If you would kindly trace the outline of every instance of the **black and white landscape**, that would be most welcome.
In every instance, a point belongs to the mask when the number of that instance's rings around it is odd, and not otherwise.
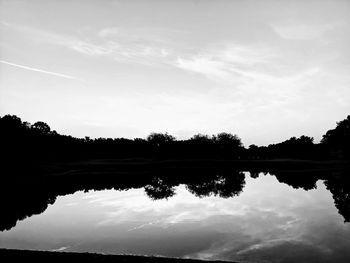
[[[0,0],[0,262],[26,261],[43,262],[214,262],[350,262],[350,2],[346,0],[279,1],[275,0],[84,0]]]

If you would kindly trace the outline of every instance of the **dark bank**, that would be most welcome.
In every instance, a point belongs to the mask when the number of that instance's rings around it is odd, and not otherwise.
[[[283,159],[316,160],[350,160],[350,115],[344,120],[338,122],[335,128],[327,131],[320,143],[314,143],[313,138],[303,135],[298,138],[293,137],[283,142],[266,146],[251,145],[247,148],[243,146],[240,138],[236,135],[223,132],[213,136],[198,134],[186,140],[178,140],[172,135],[165,133],[152,133],[146,139],[140,138],[131,139],[119,138],[100,138],[92,139],[88,137],[80,138],[59,134],[46,123],[41,121],[31,124],[14,115],[6,115],[0,118],[0,137],[2,149],[5,157],[4,164],[22,162],[28,165],[39,163],[91,159],[109,159],[142,158],[163,160],[165,159],[186,160],[198,159],[260,160]]]
[[[80,262],[95,263],[100,262],[104,263],[115,262],[131,262],[154,263],[163,263],[167,262],[174,263],[180,262],[187,263],[199,263],[204,261],[189,259],[180,259],[172,258],[152,257],[141,256],[123,255],[106,255],[90,253],[74,253],[72,252],[68,253],[37,251],[22,250],[0,249],[0,257],[4,259],[9,259],[17,261],[21,261],[25,260],[31,262],[64,262]],[[223,263],[228,261],[205,261],[211,263]]]

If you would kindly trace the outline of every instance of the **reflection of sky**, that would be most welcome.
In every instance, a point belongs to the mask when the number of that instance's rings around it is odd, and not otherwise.
[[[203,198],[199,198],[189,193],[183,185],[178,187],[175,196],[167,200],[154,201],[148,198],[142,189],[136,189],[120,192],[112,190],[86,193],[80,192],[60,198],[42,214],[20,222],[11,230],[0,234],[0,246],[4,247],[69,251],[89,251],[109,253],[127,253],[211,259],[238,260],[244,262],[337,262],[350,262],[350,224],[345,224],[334,206],[332,197],[320,180],[317,184],[317,189],[309,191],[297,190],[278,182],[275,177],[267,175],[256,179],[246,178],[246,186],[240,196],[227,199],[212,196]]]

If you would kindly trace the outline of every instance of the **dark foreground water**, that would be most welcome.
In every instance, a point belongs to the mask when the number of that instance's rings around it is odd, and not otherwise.
[[[243,191],[226,194],[218,189],[207,189],[205,184],[200,186],[181,184],[172,188],[172,193],[166,198],[155,200],[149,197],[150,189],[142,188],[120,191],[112,190],[90,191],[86,192],[80,191],[64,196],[60,196],[42,213],[17,222],[16,226],[0,233],[0,247],[7,248],[34,249],[56,251],[94,252],[116,254],[135,254],[204,259],[215,259],[248,262],[350,262],[350,224],[344,222],[344,218],[335,206],[333,194],[326,188],[323,180],[318,180],[315,188],[308,190],[294,188],[284,183],[280,183],[275,176],[261,174],[256,179],[245,173]]]

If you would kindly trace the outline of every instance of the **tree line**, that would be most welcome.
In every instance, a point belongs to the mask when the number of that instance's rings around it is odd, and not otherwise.
[[[337,123],[336,127],[326,132],[320,143],[314,143],[314,138],[307,136],[293,137],[280,143],[263,146],[250,145],[249,147],[244,147],[240,138],[236,135],[224,132],[212,136],[201,134],[197,134],[186,140],[178,140],[173,136],[167,133],[152,133],[145,138],[126,139],[122,138],[99,138],[93,139],[89,137],[79,138],[67,135],[62,135],[51,129],[47,123],[40,121],[31,124],[14,115],[6,115],[0,118],[0,137],[1,149],[8,161],[20,160],[30,162],[35,161],[43,161],[73,160],[87,158],[136,158],[185,159],[206,158],[252,160],[277,159],[350,159],[350,115],[345,119]]]

